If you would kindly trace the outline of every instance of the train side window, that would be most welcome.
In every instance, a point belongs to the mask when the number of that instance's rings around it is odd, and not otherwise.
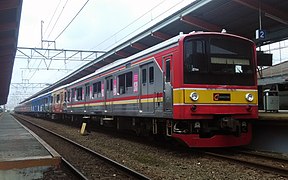
[[[67,102],[67,92],[64,92],[64,102]]]
[[[109,91],[110,91],[110,83],[108,79],[106,81],[106,90]]]
[[[113,79],[110,79],[110,91],[113,91]]]
[[[154,83],[154,67],[149,67],[149,83]]]
[[[100,81],[93,84],[93,94],[92,94],[94,98],[97,98],[101,96],[101,82]],[[89,88],[90,90],[90,87]]]
[[[170,60],[167,60],[166,63],[166,82],[170,82],[171,79],[170,74]]]
[[[64,102],[63,101],[64,95],[63,97],[63,92],[61,92],[60,97],[60,103]]]
[[[56,103],[59,103],[60,101],[60,94],[57,94],[56,99]]]
[[[119,83],[119,87],[118,92],[120,94],[124,94],[128,92],[128,93],[131,92],[132,92],[132,71],[124,74],[122,74],[118,76]]]
[[[133,92],[132,91],[132,72],[129,72],[125,74],[126,87],[126,91],[129,93]]]
[[[77,96],[76,97],[78,101],[82,100],[82,87],[78,88],[77,89]]]
[[[119,86],[118,93],[120,94],[124,94],[125,92],[125,74],[121,74],[123,75],[119,75],[118,78],[119,82]]]
[[[69,89],[68,91],[67,96],[67,102],[70,102],[71,93]]]
[[[75,89],[74,87],[71,91],[72,94],[71,95],[72,99],[71,97],[71,101],[75,101],[76,100],[75,95],[76,97],[75,93]]]
[[[147,79],[146,81],[146,69],[142,69],[142,84],[146,83]]]

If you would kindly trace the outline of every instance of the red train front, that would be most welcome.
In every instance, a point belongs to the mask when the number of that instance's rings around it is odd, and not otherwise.
[[[167,63],[172,63],[172,76],[171,82],[165,82],[165,90],[164,101],[169,102],[170,91],[173,101],[164,107],[173,110],[173,120],[167,122],[168,134],[184,142],[190,147],[212,147],[235,146],[245,145],[250,142],[252,134],[251,120],[258,118],[257,95],[255,48],[253,42],[240,37],[226,34],[216,33],[204,33],[200,36],[186,36],[180,39],[180,51],[179,58],[182,60],[166,61],[166,66],[170,66]]]

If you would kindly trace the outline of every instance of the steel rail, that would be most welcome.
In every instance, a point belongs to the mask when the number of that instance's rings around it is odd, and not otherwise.
[[[218,153],[211,152],[205,151],[204,154],[214,157],[219,158],[226,160],[227,160],[241,164],[248,167],[252,167],[263,171],[268,172],[279,175],[286,177],[288,177],[288,169],[277,167],[271,165],[260,163],[254,162],[247,160],[245,160],[234,157],[227,155],[225,155]]]
[[[288,165],[288,160],[287,158],[283,158],[270,155],[259,153],[251,151],[243,150],[236,150],[236,153],[240,153],[248,155],[255,156],[262,158],[264,158],[268,160],[273,160],[278,162],[287,163]]]
[[[39,128],[56,136],[78,147],[85,150],[87,152],[101,159],[118,168],[130,175],[138,179],[148,180],[150,178],[136,171],[121,164],[109,158],[94,151],[82,145],[67,138],[50,130],[36,124],[26,120],[25,119],[14,114],[13,116],[16,118],[23,120]]]
[[[61,157],[62,163],[68,168],[69,168],[70,171],[76,176],[80,179],[87,180],[89,180],[86,176],[81,173],[78,169],[73,166],[70,162],[65,159],[66,158]]]

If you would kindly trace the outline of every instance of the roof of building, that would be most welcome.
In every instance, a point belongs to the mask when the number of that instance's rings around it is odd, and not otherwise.
[[[18,36],[20,21],[22,6],[22,0],[1,0],[0,3],[0,68],[1,66],[0,75],[0,105],[6,104],[9,91],[14,62],[15,56],[17,49]]]

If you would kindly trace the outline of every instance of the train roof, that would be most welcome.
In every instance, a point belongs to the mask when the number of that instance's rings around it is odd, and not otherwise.
[[[98,69],[95,72],[88,75],[73,82],[68,85],[73,85],[78,83],[89,78],[99,74],[106,71],[110,69],[127,63],[137,58],[143,57],[152,53],[160,49],[167,47],[176,43],[180,40],[180,38],[188,34],[180,34],[163,42],[149,48],[131,56],[126,58],[120,59]]]
[[[70,85],[71,84],[65,84],[65,85],[58,87],[50,91],[50,93],[52,93],[56,91],[60,90]]]
[[[68,84],[66,84],[50,91],[44,94],[41,94],[33,98],[28,101],[25,101],[22,103],[32,101],[36,99],[47,95],[64,88],[70,86],[74,85],[82,81],[90,78],[106,71],[115,67],[128,63],[137,58],[143,57],[152,53],[158,50],[172,45],[179,42],[180,39],[192,34],[195,35],[224,35],[231,36],[244,39],[252,42],[253,44],[253,41],[243,37],[227,33],[215,32],[205,32],[199,31],[201,32],[192,32],[188,34],[186,34],[180,33],[180,34],[165,41],[149,48],[126,58],[120,59],[100,68],[95,71],[95,72],[88,75]]]
[[[137,58],[143,57],[152,53],[160,49],[162,49],[178,42],[180,39],[190,35],[222,35],[235,37],[243,39],[252,42],[250,43],[254,43],[251,40],[243,37],[227,33],[217,32],[207,32],[199,31],[197,32],[193,31],[188,34],[178,33],[180,34],[167,40],[163,42],[149,48],[133,55],[126,58],[120,59],[109,64],[98,69],[94,72],[71,83],[68,85],[74,85],[82,81],[90,78],[94,76],[104,72],[112,68],[128,63]]]

